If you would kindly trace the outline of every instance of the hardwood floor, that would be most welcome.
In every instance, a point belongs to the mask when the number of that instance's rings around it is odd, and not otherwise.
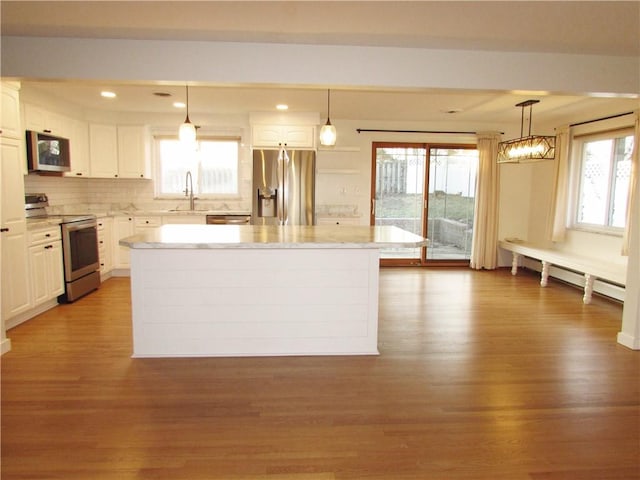
[[[9,331],[13,350],[2,357],[2,479],[121,479],[258,479],[262,480],[399,479],[498,479],[569,480],[640,479],[640,354],[617,344],[622,306],[599,297],[585,307],[579,290],[552,281],[546,289],[538,287],[538,277],[524,273],[512,278],[508,270],[492,271],[399,268],[380,272],[380,356],[158,359],[131,359],[129,280],[122,278],[109,279],[98,291],[70,305],[62,305]]]

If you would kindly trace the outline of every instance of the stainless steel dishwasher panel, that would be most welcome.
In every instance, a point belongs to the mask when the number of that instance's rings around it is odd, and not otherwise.
[[[250,225],[251,215],[206,215],[206,224],[213,225],[233,224],[234,225]]]

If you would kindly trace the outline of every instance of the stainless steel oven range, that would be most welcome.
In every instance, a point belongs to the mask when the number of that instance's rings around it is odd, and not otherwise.
[[[25,199],[26,214],[28,218],[35,218],[54,217],[60,219],[65,283],[65,293],[58,297],[58,301],[64,303],[73,301],[100,287],[99,262],[97,232],[97,221],[95,215],[47,215],[46,208],[48,204],[48,199],[45,194],[26,194]]]

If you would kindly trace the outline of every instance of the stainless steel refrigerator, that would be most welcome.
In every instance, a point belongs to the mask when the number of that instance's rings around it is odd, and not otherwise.
[[[314,225],[315,191],[315,152],[310,150],[276,149],[253,150],[253,193],[252,224],[257,225]]]

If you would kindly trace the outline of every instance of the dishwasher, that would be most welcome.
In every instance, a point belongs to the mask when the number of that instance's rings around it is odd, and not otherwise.
[[[251,215],[246,214],[231,214],[229,215],[206,215],[206,224],[213,225],[231,224],[234,225],[250,225]]]

